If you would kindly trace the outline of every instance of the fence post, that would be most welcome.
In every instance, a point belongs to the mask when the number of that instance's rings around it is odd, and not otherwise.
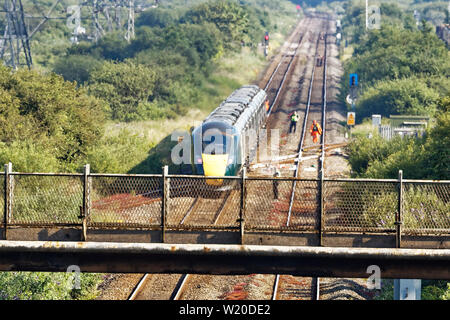
[[[397,248],[401,248],[402,223],[403,202],[403,171],[399,169],[398,179],[399,183],[398,184],[399,189],[398,192],[398,211],[396,215],[396,219],[395,223],[396,227],[396,246]]]
[[[164,166],[163,169],[162,167],[163,170],[162,183],[163,181],[162,192],[161,223],[161,242],[164,243],[165,241],[165,232],[166,220],[168,209],[168,200],[170,196],[169,192],[170,190],[170,181],[168,177],[167,178],[169,170],[168,166]]]
[[[13,176],[9,174],[12,172],[12,164],[10,161],[9,163],[4,165],[5,176],[4,185],[4,225],[3,240],[7,240],[7,233],[8,223],[9,223],[11,219],[12,205],[13,194],[12,193],[12,178]]]
[[[240,205],[239,221],[240,227],[240,244],[244,244],[245,223],[245,219],[246,195],[246,188],[245,184],[246,176],[246,167],[244,166],[242,170],[241,177],[241,183],[240,181],[241,186]]]
[[[319,240],[320,246],[323,246],[323,238],[324,218],[324,171],[322,166],[322,168],[320,178],[320,202],[319,221]]]
[[[89,174],[90,176],[90,166],[91,165],[87,164],[84,166],[83,175],[83,206],[81,214],[82,224],[82,233],[81,240],[83,241],[87,241],[87,222],[88,218],[90,215],[90,188],[91,190]]]

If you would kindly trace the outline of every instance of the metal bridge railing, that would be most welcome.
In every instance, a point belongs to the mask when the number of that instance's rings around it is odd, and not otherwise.
[[[161,174],[157,175],[91,174],[87,165],[83,174],[24,173],[12,172],[10,164],[0,175],[1,228],[5,230],[12,227],[81,227],[85,237],[87,229],[133,229],[162,230],[162,241],[166,230],[240,230],[241,234],[253,231],[303,231],[323,234],[328,232],[349,233],[381,233],[396,234],[399,247],[402,235],[450,235],[450,181],[404,180],[400,174],[398,179],[324,179],[310,180],[291,178],[247,177],[217,177],[189,176]],[[291,213],[288,217],[288,214],[294,181],[296,181]]]
[[[151,176],[103,175],[93,174],[88,176],[90,180],[89,197],[90,195],[89,213],[87,217],[87,225],[94,228],[106,228],[111,227],[118,228],[125,226],[138,228],[140,227],[157,228],[161,225],[162,185],[161,176]]]
[[[315,180],[286,179],[280,178],[275,180],[272,178],[247,178],[246,183],[247,192],[246,199],[246,226],[251,230],[281,230],[312,231],[317,230],[319,223],[320,198],[319,181]],[[294,200],[292,206],[291,214],[289,217],[289,209],[294,181],[296,181],[295,186]]]

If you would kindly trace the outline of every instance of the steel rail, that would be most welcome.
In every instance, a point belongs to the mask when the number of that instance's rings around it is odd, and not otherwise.
[[[323,86],[323,95],[322,118],[322,125],[321,148],[322,148],[320,160],[319,161],[320,165],[320,169],[319,173],[321,176],[322,183],[325,176],[324,166],[325,160],[325,145],[326,123],[327,96],[327,50],[327,39],[328,25],[326,32],[324,36],[325,47],[324,52],[324,58],[323,65],[324,63]],[[315,300],[320,300],[320,278],[318,277],[313,279],[315,282]],[[323,228],[322,224],[323,208],[323,198],[321,195],[321,207],[320,226],[320,230],[324,229]],[[321,182],[321,194],[323,191],[323,186]],[[322,237],[322,232],[320,232],[320,237]]]
[[[319,173],[323,179],[324,174],[323,170],[324,166],[325,152],[325,135],[326,127],[325,129],[326,119],[326,96],[327,92],[326,88],[327,84],[327,41],[326,34],[328,30],[327,26],[324,37],[324,60],[323,62],[324,66],[322,86],[322,133],[320,149],[321,147],[321,155],[319,161]],[[310,108],[311,105],[312,91],[314,83],[317,64],[317,57],[319,50],[319,46],[321,39],[319,32],[313,64],[313,68],[309,90],[308,94],[308,98],[303,125],[301,138],[299,146],[297,162],[295,172],[295,178],[298,178],[301,161],[300,161],[303,154],[303,148],[305,139]],[[316,291],[311,293],[314,300],[320,300],[320,279],[317,277],[313,277],[311,286]],[[289,226],[290,222],[295,195],[297,181],[294,180],[292,192],[290,200],[288,215],[286,226]]]
[[[327,100],[327,71],[328,73],[327,64],[327,60],[328,62],[327,55],[328,51],[327,50],[327,33],[325,33],[324,38],[325,43],[324,66],[323,89],[323,96],[322,119],[322,134],[321,141],[322,151],[320,161],[321,165],[320,170],[322,174],[323,172],[322,178],[324,178],[324,174],[323,169],[324,171],[325,153],[325,144],[326,122]]]
[[[177,285],[174,290],[170,299],[171,300],[180,300],[181,297],[185,290],[187,286],[187,284],[190,280],[191,278],[191,274],[183,274],[177,284]]]
[[[274,107],[280,95],[292,66],[294,61],[297,56],[299,48],[300,48],[303,41],[305,35],[304,34],[300,34],[300,38],[294,53],[288,64],[288,66],[284,74],[281,82],[277,90],[275,97],[270,106],[267,114],[266,121],[267,123],[267,120],[271,114]],[[264,89],[266,91],[273,80],[279,68],[284,61],[283,60],[287,55],[288,54],[284,54],[280,60],[280,61],[269,80]]]
[[[314,57],[313,68],[310,83],[307,102],[303,124],[302,129],[301,139],[300,140],[298,153],[296,169],[294,173],[294,178],[298,178],[300,160],[302,156],[302,149],[304,141],[306,135],[306,131],[309,113],[311,102],[312,92],[315,75],[316,67],[316,59],[319,47],[320,37],[319,35],[316,45],[316,51]],[[293,186],[290,201],[286,226],[289,226],[291,217],[297,181],[294,179]]]
[[[314,279],[313,277],[314,288],[314,292],[312,292],[312,297],[313,295],[314,300],[320,300],[320,279],[319,277],[315,277]]]
[[[272,82],[274,78],[277,73],[278,69],[279,69],[283,62],[283,60],[287,55],[288,54],[284,53],[281,58],[280,61],[274,71],[273,71],[271,76],[266,84],[266,85],[264,88],[264,89],[267,93],[268,86],[269,87]],[[299,23],[299,24],[294,30],[294,35],[297,31],[297,30],[299,27],[305,20]],[[300,40],[298,44],[300,47],[300,45],[302,41],[302,37],[300,37]],[[294,54],[293,58],[295,56]],[[293,59],[292,57],[291,61]]]
[[[278,274],[276,274],[274,282],[272,298],[271,300],[277,300],[278,290],[279,289],[280,275]]]
[[[187,218],[199,201],[200,197],[197,197],[193,202],[182,219],[180,222],[181,225],[184,224],[184,223]]]
[[[217,210],[215,210],[216,212],[213,218],[213,225],[215,226],[219,218],[222,213],[231,194],[231,190],[227,190],[225,191],[225,195],[222,200],[222,201]],[[184,215],[180,223],[182,226],[191,214],[193,212],[195,212],[194,207],[196,210],[196,208],[200,203],[201,205],[201,200],[199,199],[203,199],[199,196],[197,196]]]
[[[267,114],[267,120],[270,115],[271,115],[273,109],[276,104],[281,93],[285,83],[287,79],[288,74],[289,74],[293,64],[293,62],[297,56],[298,51],[301,45],[304,35],[300,37],[300,39],[297,47],[293,56],[288,65],[288,67],[282,79],[282,81],[278,89],[275,97],[271,105]]]
[[[128,300],[135,300],[138,295],[141,291],[144,285],[148,280],[151,276],[151,274],[145,274],[140,280],[131,293],[128,298]]]
[[[226,195],[225,195],[223,200],[221,204],[214,217],[213,225],[216,225],[221,215],[224,211],[225,206],[226,208],[226,204],[228,201],[228,199],[231,195],[231,190],[227,190],[229,191],[226,191]]]
[[[180,279],[171,296],[170,300],[179,300],[185,289],[188,283],[191,278],[191,274],[184,274]],[[230,189],[226,194],[221,204],[217,210],[213,220],[213,225],[217,225],[216,224],[219,218],[222,213],[231,194]],[[184,224],[188,217],[192,213],[199,202],[201,198],[197,197],[192,204],[180,223],[180,225]]]

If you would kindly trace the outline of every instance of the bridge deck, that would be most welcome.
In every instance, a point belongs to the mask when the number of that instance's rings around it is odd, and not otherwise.
[[[450,279],[450,271],[448,267],[450,260],[450,250],[442,249],[393,249],[347,248],[298,247],[235,245],[197,245],[106,243],[86,242],[48,242],[0,241],[0,270],[61,271],[77,269],[86,272],[141,273],[184,273],[234,275],[255,273],[266,274],[286,274],[319,277],[355,277],[364,278],[371,274],[368,270],[374,267],[379,268],[379,275],[386,278]]]

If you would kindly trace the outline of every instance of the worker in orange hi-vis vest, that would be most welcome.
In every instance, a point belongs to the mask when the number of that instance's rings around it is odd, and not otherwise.
[[[270,105],[269,100],[266,100],[265,102],[265,106],[266,112],[268,112],[270,108]]]
[[[310,130],[312,138],[313,138],[313,143],[317,143],[319,135],[322,135],[322,129],[320,125],[318,124],[316,120],[314,120]]]

